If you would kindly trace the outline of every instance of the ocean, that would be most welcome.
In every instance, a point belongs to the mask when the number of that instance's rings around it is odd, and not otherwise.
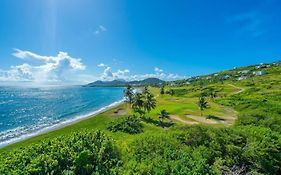
[[[67,87],[42,87],[38,88],[22,87],[0,87],[0,147],[3,147],[7,145],[33,136],[75,121],[88,116],[99,112],[119,103],[123,101],[123,88],[99,88],[75,86],[69,86]]]

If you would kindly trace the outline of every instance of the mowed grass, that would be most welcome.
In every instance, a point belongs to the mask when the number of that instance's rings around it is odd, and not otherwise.
[[[185,95],[177,96],[176,95],[172,96],[168,94],[159,95],[160,89],[158,88],[150,88],[150,91],[156,95],[157,103],[157,107],[149,114],[156,119],[158,117],[158,113],[163,109],[167,110],[171,115],[175,115],[179,117],[184,120],[188,120],[192,121],[195,120],[187,117],[189,115],[195,116],[200,118],[201,117],[205,119],[208,115],[216,116],[224,120],[229,120],[232,124],[237,115],[235,111],[231,108],[218,104],[215,99],[207,98],[208,104],[208,108],[203,111],[203,116],[201,116],[201,112],[197,104],[198,102],[198,98],[201,92],[199,89],[191,91],[188,90],[195,87],[189,86],[184,87],[168,87],[165,89],[186,89],[187,93]],[[234,93],[241,90],[231,86],[227,85],[221,85],[216,89],[220,89],[218,93],[226,91],[230,94]]]
[[[123,104],[119,106],[97,115],[78,122],[50,132],[40,135],[31,138],[26,140],[15,143],[1,149],[0,148],[0,153],[12,150],[16,148],[24,147],[30,144],[38,143],[44,140],[52,139],[52,138],[63,135],[67,135],[80,130],[101,130],[113,138],[123,151],[126,151],[128,144],[142,136],[142,135],[160,133],[164,132],[166,133],[172,130],[176,130],[177,126],[186,125],[182,123],[174,121],[178,124],[176,124],[170,128],[166,128],[164,129],[156,125],[143,122],[144,126],[144,132],[140,134],[132,135],[120,132],[114,133],[107,130],[108,124],[118,118],[127,116],[133,114],[133,113],[128,104]],[[166,90],[172,88],[174,89],[179,88],[179,89],[183,88],[187,89],[187,93],[183,95],[177,96],[173,96],[166,94],[160,95],[160,88],[148,88],[155,95],[157,102],[157,107],[148,114],[146,116],[158,120],[159,112],[163,109],[167,110],[170,114],[175,115],[186,121],[193,121],[195,120],[186,116],[190,115],[198,117],[202,117],[204,120],[209,115],[217,116],[222,119],[227,120],[231,125],[236,117],[236,114],[234,110],[228,107],[218,104],[212,99],[207,98],[209,106],[206,110],[203,111],[204,116],[200,116],[200,111],[197,104],[198,98],[198,94],[200,94],[200,91],[192,86],[185,87],[167,87]],[[226,84],[224,85],[219,85],[219,91],[223,93],[226,91],[230,94],[239,90]],[[113,112],[121,108],[127,110],[127,113],[123,115],[117,115]],[[223,123],[218,123],[217,126],[224,125]],[[170,121],[167,118],[166,121]],[[207,122],[202,124],[208,124]],[[189,90],[193,89],[193,91]]]

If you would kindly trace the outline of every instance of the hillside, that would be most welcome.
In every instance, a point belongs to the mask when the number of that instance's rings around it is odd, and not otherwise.
[[[163,88],[164,94],[160,93],[161,89],[156,87],[147,88],[154,96],[157,103],[156,107],[142,117],[131,109],[130,104],[125,104],[73,125],[14,144],[0,150],[0,174],[8,174],[12,172],[20,172],[36,174],[44,174],[48,172],[76,174],[90,174],[96,169],[101,174],[245,174],[281,174],[281,167],[281,66],[279,62],[275,64],[255,65],[224,71],[209,75],[190,78],[190,79],[172,82]],[[202,114],[198,106],[198,98],[203,95],[208,103]],[[159,113],[164,109],[170,114],[161,121]],[[127,116],[136,115],[136,119]],[[267,72],[261,74],[256,71],[262,71]]]
[[[124,87],[128,85],[129,84],[133,86],[149,86],[160,85],[165,83],[166,82],[157,78],[147,78],[147,79],[136,81],[129,81],[121,80],[103,81],[99,80],[85,85],[87,87]]]

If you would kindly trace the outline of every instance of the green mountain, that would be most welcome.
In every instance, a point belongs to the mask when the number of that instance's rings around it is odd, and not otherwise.
[[[90,83],[84,86],[91,87],[124,87],[130,84],[130,85],[135,86],[139,86],[156,85],[160,85],[165,83],[166,82],[157,78],[148,78],[143,80],[137,81],[129,81],[121,80],[105,81],[101,81],[101,80]]]

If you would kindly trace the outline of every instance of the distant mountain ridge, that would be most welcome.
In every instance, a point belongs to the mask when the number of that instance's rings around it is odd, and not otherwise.
[[[108,81],[103,81],[99,80],[88,84],[84,86],[91,87],[123,87],[128,85],[137,86],[154,85],[160,85],[166,82],[157,78],[148,78],[143,80],[128,81],[122,80],[123,79]]]

